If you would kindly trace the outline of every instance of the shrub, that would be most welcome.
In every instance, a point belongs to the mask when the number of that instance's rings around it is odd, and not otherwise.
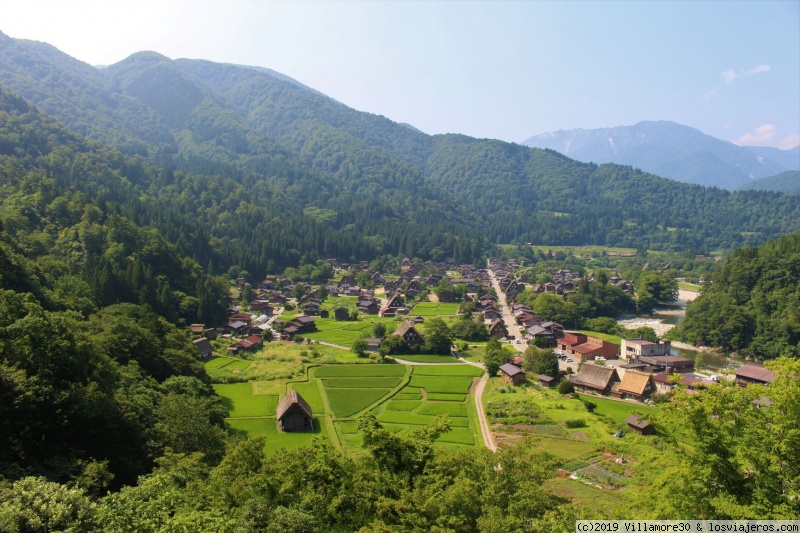
[[[570,394],[574,393],[574,386],[570,381],[565,379],[560,382],[558,388],[558,392],[563,395]]]
[[[565,421],[565,423],[566,427],[571,429],[578,428],[582,428],[587,426],[586,421],[583,419],[571,419],[573,420],[569,420]]]
[[[586,409],[589,413],[593,413],[595,410],[597,406],[595,403],[587,400],[583,400],[583,404]]]

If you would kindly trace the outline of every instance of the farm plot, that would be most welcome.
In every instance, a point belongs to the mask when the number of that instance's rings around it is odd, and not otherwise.
[[[358,339],[363,338],[364,334],[370,332],[373,324],[365,321],[337,321],[333,319],[328,319],[320,318],[315,321],[317,331],[305,334],[304,337],[347,346],[352,346],[353,342]]]
[[[406,367],[399,365],[374,365],[333,365],[317,367],[312,370],[314,377],[319,378],[354,377],[400,377],[405,375],[407,371]]]
[[[461,363],[456,366],[448,366],[444,367],[438,366],[415,366],[413,372],[414,375],[419,376],[466,376],[477,377],[483,375],[483,370],[477,367]]]
[[[353,389],[370,388],[377,388],[392,389],[398,386],[402,381],[402,377],[344,377],[342,378],[332,378],[322,379],[323,385],[326,389],[343,388]]]
[[[385,396],[391,393],[393,389],[389,388],[360,388],[356,389],[340,388],[325,388],[329,403],[334,415],[338,418],[347,418],[353,416]]]
[[[247,383],[225,384],[219,384],[213,385],[214,389],[220,397],[223,405],[228,411],[228,416],[232,418],[275,416],[278,400],[276,395],[263,395],[257,396],[253,395],[252,383]]]
[[[424,389],[429,393],[467,394],[473,382],[473,378],[464,376],[430,376],[418,375],[413,372],[408,386],[418,387]]]
[[[455,303],[422,302],[421,302],[415,305],[411,313],[412,315],[423,316],[438,316],[457,315],[459,304]]]
[[[279,432],[277,428],[276,419],[272,418],[232,419],[226,419],[226,424],[232,433],[250,437],[266,436],[265,454],[270,456],[275,454],[282,449],[291,450],[311,445],[314,436],[322,436],[328,439],[328,433],[324,420],[315,417],[313,421],[313,430],[305,432],[295,432],[289,433]]]
[[[433,363],[445,365],[464,365],[462,363],[450,355],[421,354],[423,355],[399,355],[395,358],[416,363]]]
[[[380,422],[415,425],[426,425],[430,423],[434,417],[411,412],[391,411],[387,410],[379,414],[377,418]],[[470,427],[469,419],[464,416],[459,418],[450,418],[449,420],[451,427],[457,427],[466,428]]]

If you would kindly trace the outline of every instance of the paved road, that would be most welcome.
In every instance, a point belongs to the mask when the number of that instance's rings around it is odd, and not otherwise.
[[[488,272],[493,286],[498,298],[498,304],[500,304],[504,321],[510,334],[514,336],[518,340],[522,340],[522,335],[519,327],[512,313],[511,307],[508,305],[505,294],[501,289],[499,285],[499,282],[493,270],[489,268]],[[515,341],[510,344],[520,352],[524,352],[527,347],[524,343],[517,344]]]

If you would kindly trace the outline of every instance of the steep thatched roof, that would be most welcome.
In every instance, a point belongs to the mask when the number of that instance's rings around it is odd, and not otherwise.
[[[313,418],[312,410],[308,403],[294,390],[290,390],[288,393],[280,403],[277,408],[277,419],[281,420],[286,413],[293,405],[297,405],[309,418]]]
[[[619,388],[621,391],[638,395],[643,395],[651,378],[651,375],[628,370],[625,373]]]
[[[612,380],[618,381],[618,376],[614,368],[591,364],[583,364],[577,375],[571,379],[572,383],[576,385],[599,390],[604,390],[608,387]]]

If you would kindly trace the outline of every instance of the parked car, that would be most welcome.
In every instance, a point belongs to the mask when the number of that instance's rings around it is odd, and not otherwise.
[[[567,362],[571,363],[572,361],[573,363],[573,359],[569,358],[567,358],[566,361]]]

